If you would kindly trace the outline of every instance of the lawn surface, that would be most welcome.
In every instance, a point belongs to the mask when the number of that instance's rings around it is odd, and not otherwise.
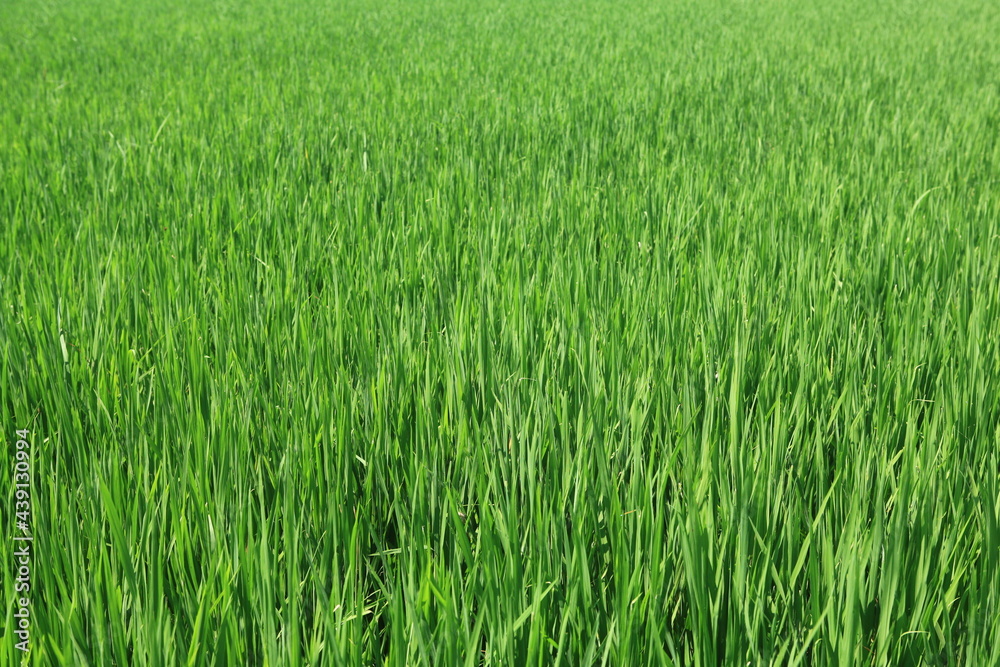
[[[0,664],[16,665],[15,431],[31,430],[31,664],[36,665],[837,665],[1000,665],[1000,4],[982,1],[483,0],[221,2],[10,0],[0,6],[0,403],[3,627]]]

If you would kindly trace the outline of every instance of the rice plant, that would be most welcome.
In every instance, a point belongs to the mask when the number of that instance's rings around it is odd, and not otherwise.
[[[1000,5],[986,0],[919,1],[541,0],[8,1],[0,7],[0,413],[7,463],[0,468],[4,625],[0,665],[1000,665],[1000,40]],[[31,652],[16,646],[15,471],[17,430],[31,431]]]

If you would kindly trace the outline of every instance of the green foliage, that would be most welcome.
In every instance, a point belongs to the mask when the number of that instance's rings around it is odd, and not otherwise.
[[[18,428],[32,429],[36,550],[32,665],[997,665],[1000,653],[1000,8],[987,0],[873,3],[493,0],[215,2],[12,2],[0,6],[0,412],[8,452]],[[13,471],[2,465],[2,526],[11,526]],[[14,598],[14,563],[4,548],[0,575],[6,602]],[[0,664],[20,660],[5,630]]]

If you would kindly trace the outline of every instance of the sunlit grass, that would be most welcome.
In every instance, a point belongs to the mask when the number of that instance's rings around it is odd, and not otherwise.
[[[549,665],[1000,665],[1000,94],[1000,9],[991,2],[801,2],[461,2],[15,2],[0,6],[0,412],[9,452],[17,429],[31,426],[34,458],[33,664],[98,665]],[[5,547],[1,573],[10,628],[15,568]],[[12,471],[4,464],[2,521],[11,525]],[[20,659],[5,629],[1,663]]]

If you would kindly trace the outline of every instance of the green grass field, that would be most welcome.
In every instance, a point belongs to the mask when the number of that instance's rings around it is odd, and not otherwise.
[[[18,665],[16,475],[17,430],[30,430],[30,665],[737,665],[1000,665],[1000,5],[993,1],[480,0],[221,2],[10,0],[0,5],[0,379],[3,631],[0,665]]]

